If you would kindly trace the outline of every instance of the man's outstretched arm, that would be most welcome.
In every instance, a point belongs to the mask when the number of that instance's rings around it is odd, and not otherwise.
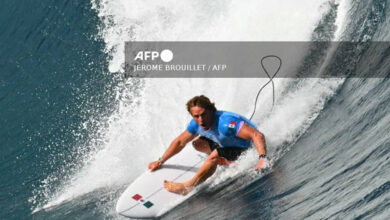
[[[250,126],[245,123],[237,135],[239,137],[248,140],[252,140],[256,148],[259,155],[263,155],[266,156],[267,153],[266,150],[265,138],[263,134],[259,131]],[[258,170],[263,168],[267,165],[268,161],[265,157],[260,158],[255,170]]]
[[[163,163],[174,155],[180,152],[185,146],[185,145],[196,137],[197,136],[192,134],[186,130],[172,141],[170,145],[163,155],[161,159],[162,160],[159,160],[149,163],[149,168],[152,172],[159,168],[160,168]]]

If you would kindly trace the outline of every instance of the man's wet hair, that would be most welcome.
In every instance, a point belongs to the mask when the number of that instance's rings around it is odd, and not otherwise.
[[[207,110],[211,110],[212,112],[216,112],[217,110],[214,103],[211,102],[209,98],[203,95],[199,95],[201,96],[196,96],[189,100],[186,105],[187,107],[187,111],[191,114],[190,110],[191,108],[196,106],[201,107]]]

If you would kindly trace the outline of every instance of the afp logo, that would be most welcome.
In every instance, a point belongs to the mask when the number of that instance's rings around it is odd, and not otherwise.
[[[168,62],[172,61],[173,57],[173,55],[172,51],[168,49],[165,49],[160,52],[156,51],[139,51],[136,55],[134,59],[134,61],[153,61],[159,58],[164,62]]]

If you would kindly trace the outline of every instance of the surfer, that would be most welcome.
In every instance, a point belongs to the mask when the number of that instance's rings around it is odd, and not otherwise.
[[[195,149],[209,155],[194,177],[186,182],[181,183],[164,180],[164,187],[171,192],[184,195],[191,191],[195,186],[203,182],[214,173],[219,164],[228,164],[235,160],[246,150],[253,144],[256,148],[259,156],[259,161],[254,170],[259,170],[265,168],[269,162],[266,156],[266,148],[264,135],[258,130],[255,124],[246,118],[238,114],[226,111],[218,111],[213,103],[205,95],[196,96],[189,100],[186,105],[188,111],[193,118],[187,127],[187,129],[172,141],[170,145],[163,155],[156,161],[150,163],[149,168],[152,172],[161,167],[163,163],[173,156],[178,153],[191,141]]]

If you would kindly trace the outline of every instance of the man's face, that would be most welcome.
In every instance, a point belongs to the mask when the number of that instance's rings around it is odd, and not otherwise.
[[[195,121],[203,130],[207,130],[212,126],[213,122],[213,116],[214,118],[213,112],[204,108],[197,106],[195,106],[190,109],[190,111],[192,116]]]

